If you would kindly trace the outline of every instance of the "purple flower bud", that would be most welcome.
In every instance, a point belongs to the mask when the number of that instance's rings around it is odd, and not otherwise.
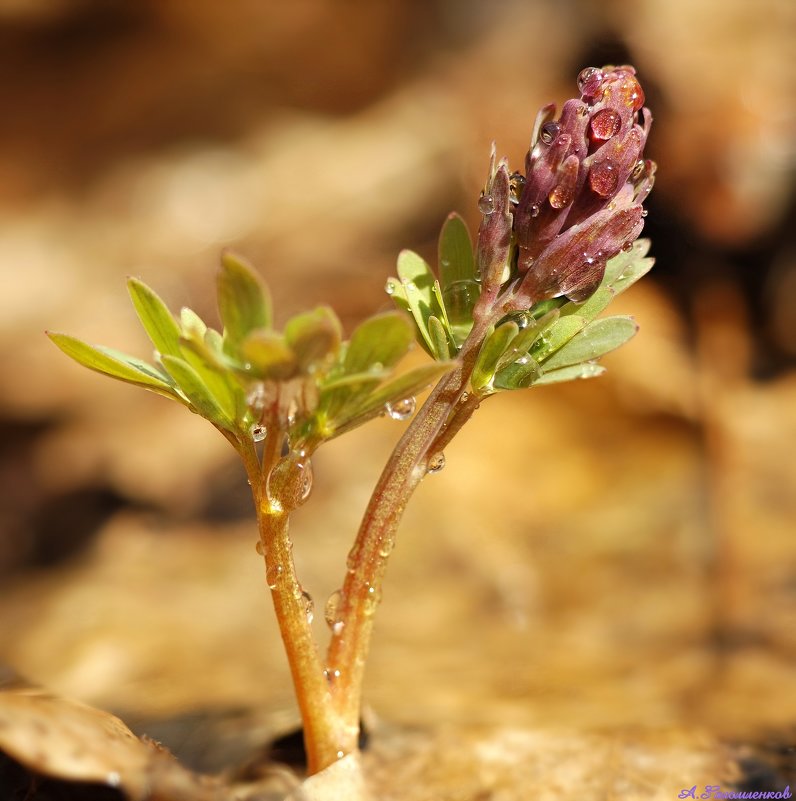
[[[489,177],[478,204],[483,217],[479,228],[477,244],[477,268],[484,292],[490,289],[497,291],[508,275],[513,216],[511,212],[511,180],[507,164],[504,159],[495,165],[495,152],[493,147]]]
[[[582,97],[567,101],[556,119],[554,106],[545,106],[538,114],[526,160],[524,182],[518,173],[511,179],[514,207],[510,206],[508,167],[503,162],[496,168],[493,160],[485,196],[490,198],[494,207],[484,218],[479,231],[478,260],[483,279],[506,282],[502,259],[510,253],[506,225],[510,217],[516,254],[516,275],[519,280],[513,284],[512,305],[525,304],[563,295],[574,300],[584,300],[598,287],[604,273],[606,262],[638,237],[643,225],[642,204],[652,187],[655,164],[642,158],[652,119],[649,110],[643,107],[644,93],[631,66],[583,69],[577,81]]]

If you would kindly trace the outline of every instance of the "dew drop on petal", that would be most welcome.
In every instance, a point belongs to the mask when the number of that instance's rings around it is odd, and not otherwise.
[[[635,164],[631,173],[630,178],[634,182],[640,179],[644,173],[645,169],[645,160],[639,160]]]
[[[645,209],[641,211],[641,216],[642,218],[646,218],[648,215],[648,210]]]
[[[614,164],[611,160],[607,159],[598,163],[590,170],[589,177],[589,183],[591,188],[594,192],[602,197],[610,197],[616,191],[618,183],[618,173]]]
[[[540,212],[541,208],[539,204],[534,204],[530,206],[529,211],[531,217],[534,218],[538,216]]]
[[[597,112],[592,118],[590,122],[590,127],[593,138],[597,140],[608,140],[619,132],[621,124],[621,119],[619,114],[615,109],[605,108]]]
[[[633,248],[633,242],[628,240],[622,244],[621,249],[624,252],[630,252]]]
[[[427,471],[432,474],[441,472],[445,466],[446,460],[443,452],[438,452],[429,458],[427,466]]]
[[[604,74],[601,69],[594,67],[589,67],[582,70],[579,74],[577,80],[577,86],[582,95],[589,97],[594,97],[599,90],[604,80]]]
[[[514,205],[518,204],[523,190],[526,183],[526,178],[521,172],[514,172],[510,177],[510,192],[509,201]]]
[[[495,209],[495,205],[493,196],[489,194],[483,194],[479,197],[478,206],[480,212],[485,215],[489,215],[493,213]]]
[[[632,74],[626,73],[620,89],[620,95],[627,105],[631,107],[634,112],[638,111],[644,106],[645,96],[642,87],[636,78]]]
[[[551,206],[557,210],[561,209],[572,203],[574,196],[574,187],[566,186],[563,182],[551,190],[548,196],[548,200]]]
[[[263,441],[266,437],[267,431],[266,427],[260,424],[256,424],[251,427],[250,432],[251,437],[254,442],[259,442]]]
[[[403,421],[408,419],[415,412],[416,406],[416,402],[415,397],[410,397],[393,402],[389,402],[385,405],[385,409],[390,418],[397,421]]]
[[[342,595],[340,589],[332,592],[326,602],[324,609],[324,616],[327,624],[333,632],[336,625],[339,621],[339,608]]]
[[[550,146],[557,138],[561,130],[560,124],[554,121],[548,121],[542,125],[540,133],[540,138],[543,143]]]
[[[266,572],[266,582],[268,587],[272,590],[276,589],[279,580],[282,574],[283,570],[280,565],[271,565]]]

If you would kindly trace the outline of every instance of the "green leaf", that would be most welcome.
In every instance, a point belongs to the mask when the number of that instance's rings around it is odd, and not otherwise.
[[[271,298],[267,286],[259,274],[244,260],[228,251],[222,255],[221,266],[217,284],[219,313],[225,329],[224,333],[227,346],[232,353],[251,331],[270,328],[272,320]]]
[[[605,368],[600,365],[587,362],[544,373],[540,378],[533,382],[533,386],[557,383],[578,379],[583,379],[596,377],[601,375],[605,372]]]
[[[388,403],[392,403],[413,396],[456,366],[456,361],[439,361],[423,365],[391,379],[378,386],[369,394],[355,402],[350,402],[339,408],[335,415],[326,414],[323,423],[326,437],[337,436],[356,427],[381,414]]]
[[[471,382],[473,389],[478,390],[486,386],[492,381],[500,359],[519,332],[519,327],[515,322],[511,321],[498,326],[491,335],[487,337],[482,346],[472,373]]]
[[[286,380],[296,375],[297,363],[295,354],[285,341],[284,336],[272,330],[261,329],[250,332],[241,344],[239,348],[242,359],[246,362],[246,373],[261,379]]]
[[[493,384],[494,388],[510,390],[525,388],[531,385],[538,379],[541,374],[541,370],[540,366],[534,359],[529,356],[524,356],[496,373]]]
[[[177,322],[162,299],[149,287],[137,278],[129,278],[127,284],[130,295],[137,315],[156,349],[163,355],[179,356],[179,343],[180,329]]]
[[[594,319],[598,315],[608,306],[615,296],[615,291],[609,286],[602,285],[583,303],[568,302],[561,308],[560,313],[563,316],[575,314],[589,321]]]
[[[305,370],[311,366],[336,354],[339,350],[342,338],[342,326],[337,316],[331,308],[323,306],[314,310],[296,315],[287,322],[284,329],[285,341],[295,354],[300,367]]]
[[[417,254],[409,250],[403,250],[399,255],[397,265],[397,271],[403,287],[405,298],[420,335],[420,342],[429,354],[433,356],[433,343],[428,328],[428,319],[432,314],[442,318],[442,311],[434,294],[433,287],[436,280],[428,264]]]
[[[560,318],[545,332],[540,336],[531,349],[530,354],[537,362],[541,362],[548,358],[585,327],[587,320],[575,314]]]
[[[197,371],[185,360],[178,357],[164,355],[162,359],[163,364],[198,414],[213,423],[227,429],[234,430],[234,424],[232,419],[209,389]]]
[[[389,367],[393,365],[408,352],[414,340],[411,322],[400,312],[386,312],[368,318],[356,328],[352,334],[344,360],[344,372],[349,373],[367,372],[376,366]]]
[[[177,400],[183,400],[168,381],[168,377],[159,372],[157,368],[126,354],[100,346],[91,345],[69,335],[53,332],[47,332],[47,336],[68,356],[85,367],[113,378],[142,387]]]
[[[198,314],[188,307],[183,307],[180,312],[180,326],[182,335],[187,338],[195,338],[199,340],[203,340],[207,330],[207,326]]]
[[[602,285],[607,286],[613,285],[622,273],[631,265],[643,259],[647,255],[652,242],[648,239],[638,239],[633,244],[632,248],[627,251],[621,251],[613,258],[607,262],[605,273],[603,278]]]
[[[545,372],[596,359],[619,347],[630,339],[639,329],[633,318],[622,316],[601,319],[593,322],[550,357],[544,364]]]
[[[435,358],[439,360],[446,360],[450,358],[451,353],[448,334],[444,325],[437,316],[431,315],[428,320],[428,325],[429,333],[432,343]]]
[[[438,249],[438,261],[442,296],[452,330],[457,339],[461,341],[467,336],[472,325],[472,310],[480,294],[480,286],[476,280],[475,272],[476,268],[472,244],[466,224],[460,216],[454,213],[447,218],[441,230]]]

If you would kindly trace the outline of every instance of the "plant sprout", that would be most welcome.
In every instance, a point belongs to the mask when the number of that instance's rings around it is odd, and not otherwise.
[[[398,309],[367,318],[345,339],[335,311],[325,305],[290,317],[281,329],[275,327],[269,290],[259,274],[239,256],[223,254],[217,288],[222,331],[210,327],[187,307],[176,318],[152,289],[134,277],[127,283],[134,307],[156,350],[153,364],[61,333],[48,333],[59,349],[86,367],[168,397],[209,421],[236,449],[248,473],[259,529],[258,546],[292,676],[303,726],[309,774],[357,750],[363,675],[382,582],[404,508],[422,478],[443,468],[445,447],[485,399],[505,392],[602,374],[597,359],[626,342],[638,328],[630,316],[598,317],[612,299],[650,270],[649,243],[638,239],[643,225],[643,203],[652,186],[656,166],[642,156],[652,120],[633,67],[585,68],[578,77],[579,98],[566,101],[558,118],[553,105],[543,107],[536,119],[523,172],[511,172],[506,159],[497,160],[493,149],[487,179],[478,203],[482,219],[474,246],[463,218],[451,213],[441,230],[436,271],[417,254],[403,250],[385,289]],[[294,569],[289,516],[312,495],[312,455],[326,442],[382,414],[410,422],[378,480],[347,559],[343,582],[324,608],[332,636],[324,656],[311,632],[312,602]],[[403,373],[394,369],[416,340],[432,361]],[[432,384],[434,389],[416,412],[415,395]]]

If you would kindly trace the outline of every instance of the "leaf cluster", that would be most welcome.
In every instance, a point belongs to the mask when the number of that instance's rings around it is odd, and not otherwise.
[[[628,251],[620,253],[608,262],[600,287],[584,302],[574,302],[562,297],[536,303],[527,310],[513,311],[497,322],[483,342],[471,379],[472,389],[482,394],[597,376],[605,371],[595,360],[627,342],[637,332],[637,324],[628,316],[616,316],[597,319],[614,298],[647,273],[654,261],[646,257],[650,246],[649,240],[637,240]],[[406,250],[398,257],[397,278],[388,279],[386,290],[398,307],[408,312],[412,317],[418,342],[436,360],[448,360],[456,356],[473,325],[473,309],[480,295],[480,287],[471,240],[464,221],[453,213],[445,222],[439,240],[438,279],[429,265],[417,254]]]
[[[452,367],[448,361],[438,361],[396,376],[394,367],[413,345],[415,332],[409,319],[398,311],[374,315],[359,325],[345,342],[340,321],[332,309],[324,305],[291,317],[280,330],[274,326],[271,294],[261,276],[241,258],[225,252],[218,276],[218,306],[222,330],[210,327],[192,310],[184,307],[176,317],[154,290],[135,277],[128,280],[128,289],[137,314],[155,349],[152,363],[104,346],[88,344],[68,334],[48,332],[49,336],[62,351],[85,367],[175,400],[211,422],[233,440],[255,439],[265,420],[287,434],[295,447],[315,448],[322,441],[350,429],[381,413],[385,406],[415,394]]]

